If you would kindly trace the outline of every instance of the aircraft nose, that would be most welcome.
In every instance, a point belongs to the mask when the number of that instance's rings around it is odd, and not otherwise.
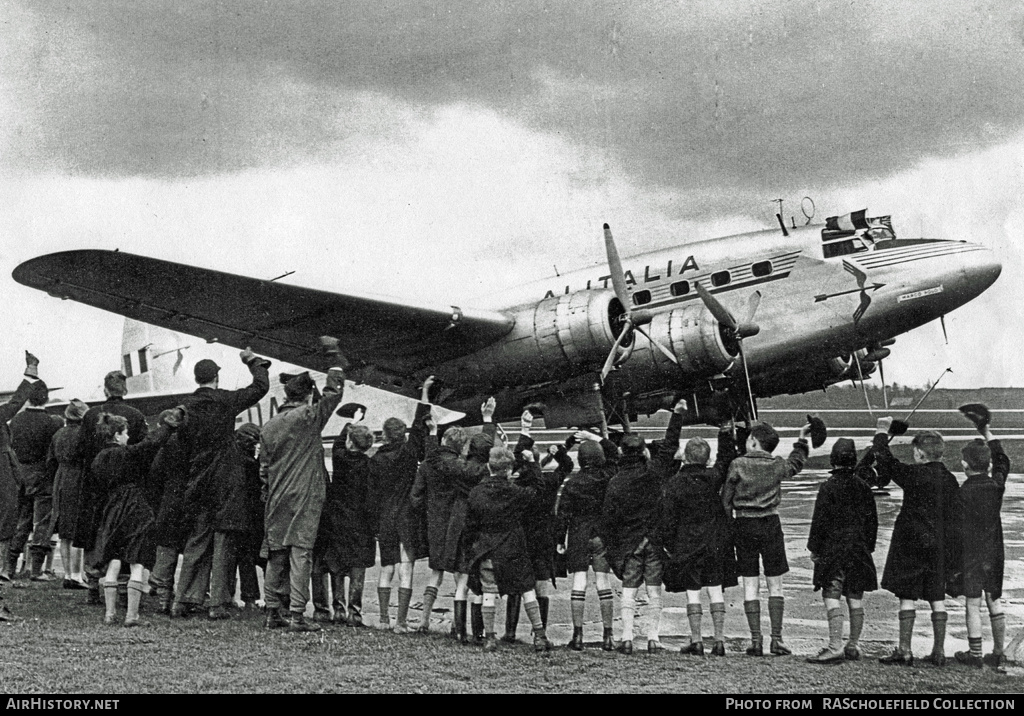
[[[1002,265],[996,256],[995,252],[988,248],[979,246],[980,250],[970,253],[971,260],[964,268],[965,277],[970,291],[975,295],[979,295],[987,289],[997,280],[1001,273]]]

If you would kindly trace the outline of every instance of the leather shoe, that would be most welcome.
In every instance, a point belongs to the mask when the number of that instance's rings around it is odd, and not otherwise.
[[[899,665],[912,666],[914,661],[912,653],[904,653],[898,647],[890,656],[880,658],[878,663],[889,665]]]
[[[269,629],[285,628],[289,626],[288,620],[285,619],[281,614],[279,608],[267,608],[266,618],[264,622],[264,628]]]
[[[660,653],[666,651],[665,647],[661,643],[659,640],[648,640],[647,648],[648,654],[655,654]]]
[[[1007,660],[1005,654],[997,654],[993,652],[985,655],[982,662],[986,665],[996,669],[1002,669],[1005,667]]]
[[[793,654],[791,650],[783,644],[781,638],[776,639],[772,638],[770,645],[770,654],[777,656],[785,656]]]
[[[955,652],[955,660],[959,663],[972,667],[981,668],[985,665],[983,657],[976,656],[967,651]]]
[[[545,634],[539,633],[535,633],[533,639],[535,652],[545,652],[550,651],[552,647],[551,643],[547,638]]]
[[[931,664],[937,667],[943,667],[946,663],[946,657],[944,653],[940,652],[933,652],[922,659],[923,662]]]
[[[704,646],[703,641],[690,642],[692,643],[680,649],[680,654],[699,656],[704,656]]]
[[[746,654],[749,656],[753,656],[760,657],[764,655],[763,650],[763,640],[760,638],[752,639],[751,646],[746,649]]]
[[[630,655],[633,653],[633,644],[632,640],[623,640],[617,648],[616,651],[623,654]]]
[[[805,658],[808,663],[823,664],[836,664],[844,662],[846,659],[844,651],[834,651],[827,647],[820,650],[817,655]]]
[[[859,648],[856,646],[847,644],[844,649],[844,655],[846,660],[853,661],[857,661],[861,659],[861,654]]]
[[[722,657],[726,656],[726,650],[725,645],[723,641],[715,641],[714,645],[711,651],[711,655]]]
[[[5,605],[0,604],[0,623],[12,623],[16,622],[20,620],[20,618],[15,616]]]
[[[88,589],[88,585],[82,582],[72,579],[67,578],[63,579],[62,588],[69,590],[77,590]]]
[[[302,614],[293,614],[286,630],[290,633],[294,633],[315,632],[322,631],[322,627],[317,623],[306,620]]]
[[[483,646],[483,650],[486,652],[493,652],[497,651],[498,647],[498,641],[494,634],[489,634],[485,636],[485,640]]]
[[[584,649],[583,634],[583,627],[574,627],[572,639],[568,645],[568,648],[575,651],[581,651]]]
[[[227,609],[227,608],[222,605],[210,608],[208,615],[209,620],[224,620],[230,618],[230,614]]]
[[[613,651],[615,648],[612,629],[604,629],[602,644],[602,650],[607,651]]]

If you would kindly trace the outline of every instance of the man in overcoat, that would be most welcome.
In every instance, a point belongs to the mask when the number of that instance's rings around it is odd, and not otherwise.
[[[880,660],[883,664],[912,665],[911,639],[916,616],[915,601],[921,599],[930,603],[932,613],[933,650],[924,660],[938,666],[945,664],[944,646],[947,618],[944,600],[947,588],[958,580],[963,569],[961,532],[962,518],[958,496],[959,487],[956,479],[941,461],[944,444],[941,434],[931,431],[920,431],[912,440],[914,464],[904,464],[893,456],[888,445],[888,434],[893,418],[885,417],[878,420],[873,446],[879,486],[884,487],[892,480],[903,489],[903,502],[895,522],[881,583],[882,588],[892,592],[899,600],[899,644],[893,654]]]
[[[324,464],[321,433],[342,398],[345,372],[339,367],[332,367],[328,373],[323,395],[317,404],[312,404],[314,382],[307,372],[291,378],[285,386],[287,402],[261,429],[260,471],[267,493],[265,526],[269,553],[266,577],[267,628],[283,626],[285,621],[281,608],[284,594],[290,594],[288,630],[300,632],[320,630],[318,625],[305,621],[303,614],[309,601],[312,557],[327,489],[327,476]]]
[[[219,389],[219,366],[210,359],[200,360],[194,367],[195,381],[200,387],[183,401],[191,418],[178,434],[184,459],[188,461],[188,481],[184,494],[185,519],[189,529],[171,613],[171,617],[185,617],[201,612],[209,589],[214,547],[214,517],[216,509],[215,487],[224,474],[235,469],[235,420],[237,415],[258,403],[269,390],[268,360],[259,358],[248,348],[240,353],[241,360],[249,369],[252,379],[250,386],[233,391]]]
[[[869,486],[856,472],[857,456],[853,440],[839,437],[833,445],[830,458],[832,469],[830,478],[820,486],[814,508],[807,546],[814,564],[813,583],[815,591],[821,590],[828,620],[829,644],[816,655],[808,658],[807,662],[823,664],[860,659],[858,641],[864,625],[863,593],[877,589],[877,575],[872,555],[875,546],[878,522],[874,497]],[[850,615],[850,637],[844,648],[843,641],[844,622],[840,599],[846,597]]]
[[[606,550],[609,565],[622,583],[621,615],[623,623],[622,641],[619,647],[619,652],[631,654],[633,649],[633,624],[636,607],[636,594],[641,584],[646,584],[648,599],[648,652],[653,653],[663,650],[660,641],[661,595],[664,552],[658,529],[661,514],[663,481],[672,470],[687,401],[681,399],[674,406],[663,440],[653,442],[649,449],[642,437],[634,433],[626,434],[621,441],[618,468],[605,493],[602,515],[597,530]]]
[[[721,491],[730,465],[737,453],[730,424],[719,430],[717,455],[714,467],[707,467],[711,454],[709,444],[701,437],[690,438],[683,446],[683,463],[679,470],[664,481],[659,541],[667,553],[663,576],[666,591],[673,592],[685,591],[687,595],[687,612],[691,634],[690,644],[682,648],[681,653],[703,656],[701,589],[707,587],[715,640],[711,654],[725,657],[724,631],[725,609],[723,589],[737,584],[731,529],[731,519],[722,506]]]
[[[18,475],[19,465],[10,444],[10,433],[7,422],[15,416],[28,399],[34,383],[38,381],[38,359],[26,351],[26,365],[24,378],[8,402],[0,404],[0,557],[6,557],[9,542],[13,536],[17,522],[17,501],[20,479]],[[13,621],[16,619],[4,603],[0,594],[0,623]],[[0,568],[0,584],[11,581],[13,574],[8,569],[7,560],[3,559]]]
[[[52,551],[50,544],[54,474],[47,470],[46,458],[51,440],[63,425],[62,419],[46,412],[48,389],[43,380],[33,384],[26,408],[10,420],[11,446],[20,464],[21,486],[19,493],[19,525],[7,551],[10,571],[28,542],[31,565],[31,579],[35,581],[51,581],[52,575],[43,572],[43,564]]]

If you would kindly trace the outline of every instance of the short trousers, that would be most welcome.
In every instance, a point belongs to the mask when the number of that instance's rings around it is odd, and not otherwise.
[[[763,564],[763,572],[766,577],[781,576],[790,570],[785,550],[785,543],[779,515],[755,518],[738,517],[734,520],[733,529],[738,575],[745,577],[757,577],[761,571],[759,561]]]
[[[822,594],[824,598],[833,599],[839,599],[842,597],[859,600],[863,598],[863,591],[858,591],[854,592],[849,590],[846,585],[846,574],[842,569],[838,569],[824,588]]]
[[[622,578],[622,588],[637,588],[644,583],[650,587],[661,587],[664,563],[664,552],[660,548],[656,548],[645,538],[641,544],[631,553],[627,555],[623,563]]]
[[[479,565],[479,575],[483,594],[499,594],[499,591],[494,572],[492,561],[489,559],[483,559]]]

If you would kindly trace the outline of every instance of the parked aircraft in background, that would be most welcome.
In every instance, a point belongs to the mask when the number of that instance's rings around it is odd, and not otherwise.
[[[22,284],[173,331],[238,348],[249,346],[263,355],[309,369],[326,370],[326,359],[319,351],[319,335],[337,336],[354,382],[416,399],[427,375],[437,376],[431,401],[479,421],[479,406],[489,394],[498,397],[499,421],[513,418],[527,405],[538,405],[549,428],[622,421],[668,406],[677,395],[689,398],[691,423],[720,420],[723,416],[755,413],[757,397],[816,390],[838,381],[871,375],[898,335],[941,317],[979,295],[997,279],[1002,267],[989,248],[964,241],[897,237],[888,217],[868,218],[863,210],[816,225],[768,230],[714,239],[690,241],[620,261],[610,229],[605,227],[606,268],[587,268],[482,297],[474,308],[459,304],[430,304],[322,291],[214,271],[115,251],[83,250],[50,254],[21,263],[12,274]],[[152,340],[145,358],[174,366],[186,349]]]

